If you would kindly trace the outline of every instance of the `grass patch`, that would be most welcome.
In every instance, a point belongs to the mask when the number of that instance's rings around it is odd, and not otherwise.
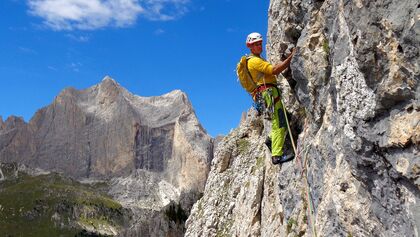
[[[250,145],[248,140],[244,138],[243,138],[238,141],[238,149],[240,154],[243,154],[247,152],[249,148],[249,144]]]
[[[286,235],[287,233],[288,235],[291,231],[294,224],[295,225],[297,224],[296,220],[295,220],[292,218],[290,218],[287,223]]]
[[[252,171],[251,169],[252,174],[255,174],[255,172],[264,166],[264,157],[258,157],[256,160],[256,165],[252,167]]]
[[[75,236],[82,231],[75,223],[79,220],[75,213],[87,213],[88,218],[92,220],[96,219],[100,221],[105,220],[115,226],[122,224],[123,214],[122,206],[111,198],[89,186],[61,176],[57,174],[42,175],[33,177],[20,173],[17,178],[4,181],[0,183],[0,232],[6,236]]]
[[[324,40],[323,43],[322,47],[324,51],[327,55],[329,55],[330,47],[329,49],[329,44],[328,40]]]
[[[256,168],[259,169],[263,167],[264,165],[264,157],[258,157],[257,160],[256,164]]]

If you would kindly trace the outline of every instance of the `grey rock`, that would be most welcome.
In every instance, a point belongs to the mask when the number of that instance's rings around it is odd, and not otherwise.
[[[190,103],[185,94],[180,91],[174,91],[163,96],[146,98],[132,95],[113,80],[107,77],[99,84],[86,90],[78,91],[72,88],[65,89],[57,96],[52,104],[38,111],[27,125],[21,118],[11,117],[2,125],[3,129],[0,136],[0,161],[16,161],[48,170],[55,170],[77,178],[111,178],[117,176],[126,176],[139,169],[162,173],[166,173],[173,183],[180,187],[190,182],[192,187],[203,189],[209,162],[212,156],[212,140],[198,122]],[[190,165],[205,172],[191,173]],[[191,175],[197,178],[193,181],[186,181],[184,177]],[[19,156],[11,153],[21,151]]]
[[[294,161],[277,168],[266,162],[263,167],[264,172],[253,173],[256,157],[263,157],[267,162],[270,158],[261,144],[270,128],[265,121],[263,131],[245,118],[239,127],[228,135],[218,146],[203,196],[193,208],[187,223],[187,236],[416,236],[420,233],[419,210],[420,206],[419,155],[420,114],[419,105],[420,90],[419,79],[419,9],[418,1],[353,1],[271,0],[269,9],[267,55],[269,62],[276,63],[282,60],[293,45],[299,49],[292,61],[290,69],[278,78],[286,107],[292,115],[292,130],[296,140],[298,157]],[[246,154],[239,152],[245,141],[248,146]],[[249,182],[249,180],[264,180],[263,185],[259,182]],[[248,193],[245,199],[241,193]],[[272,172],[266,172],[270,169],[277,169]]]

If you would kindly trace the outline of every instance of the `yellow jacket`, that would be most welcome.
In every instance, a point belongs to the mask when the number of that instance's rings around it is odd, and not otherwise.
[[[253,79],[257,84],[258,86],[263,85],[264,85],[264,81],[265,79],[265,84],[276,84],[276,78],[274,74],[273,76],[273,66],[263,58],[254,55],[250,55],[252,56],[248,61],[248,69]]]

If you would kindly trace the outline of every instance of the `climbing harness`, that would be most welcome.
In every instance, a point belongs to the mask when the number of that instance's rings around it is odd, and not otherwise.
[[[264,112],[266,109],[265,102],[263,98],[261,93],[256,93],[253,97],[253,105],[254,107],[257,111],[259,116],[264,114]]]
[[[277,86],[273,84],[264,84],[255,89],[254,93],[253,91],[254,106],[258,112],[259,115],[263,115],[263,118],[266,119],[271,120],[274,113],[275,108],[275,104],[280,100],[280,96],[274,98],[273,93],[271,88],[276,88]],[[270,103],[268,105],[262,94],[265,90],[266,93],[269,98]]]

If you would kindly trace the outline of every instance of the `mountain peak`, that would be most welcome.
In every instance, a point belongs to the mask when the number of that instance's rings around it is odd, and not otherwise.
[[[92,87],[94,88],[98,88],[101,95],[104,99],[109,100],[113,100],[119,95],[126,90],[117,82],[112,78],[109,76],[105,76],[102,81],[98,84],[97,83],[97,87]]]
[[[102,79],[102,83],[107,82],[112,82],[116,84],[116,82],[113,78],[108,75],[107,75]]]
[[[121,87],[114,79],[107,75],[107,76],[104,77],[99,85],[102,87],[108,88],[112,87],[115,88],[119,88]]]

